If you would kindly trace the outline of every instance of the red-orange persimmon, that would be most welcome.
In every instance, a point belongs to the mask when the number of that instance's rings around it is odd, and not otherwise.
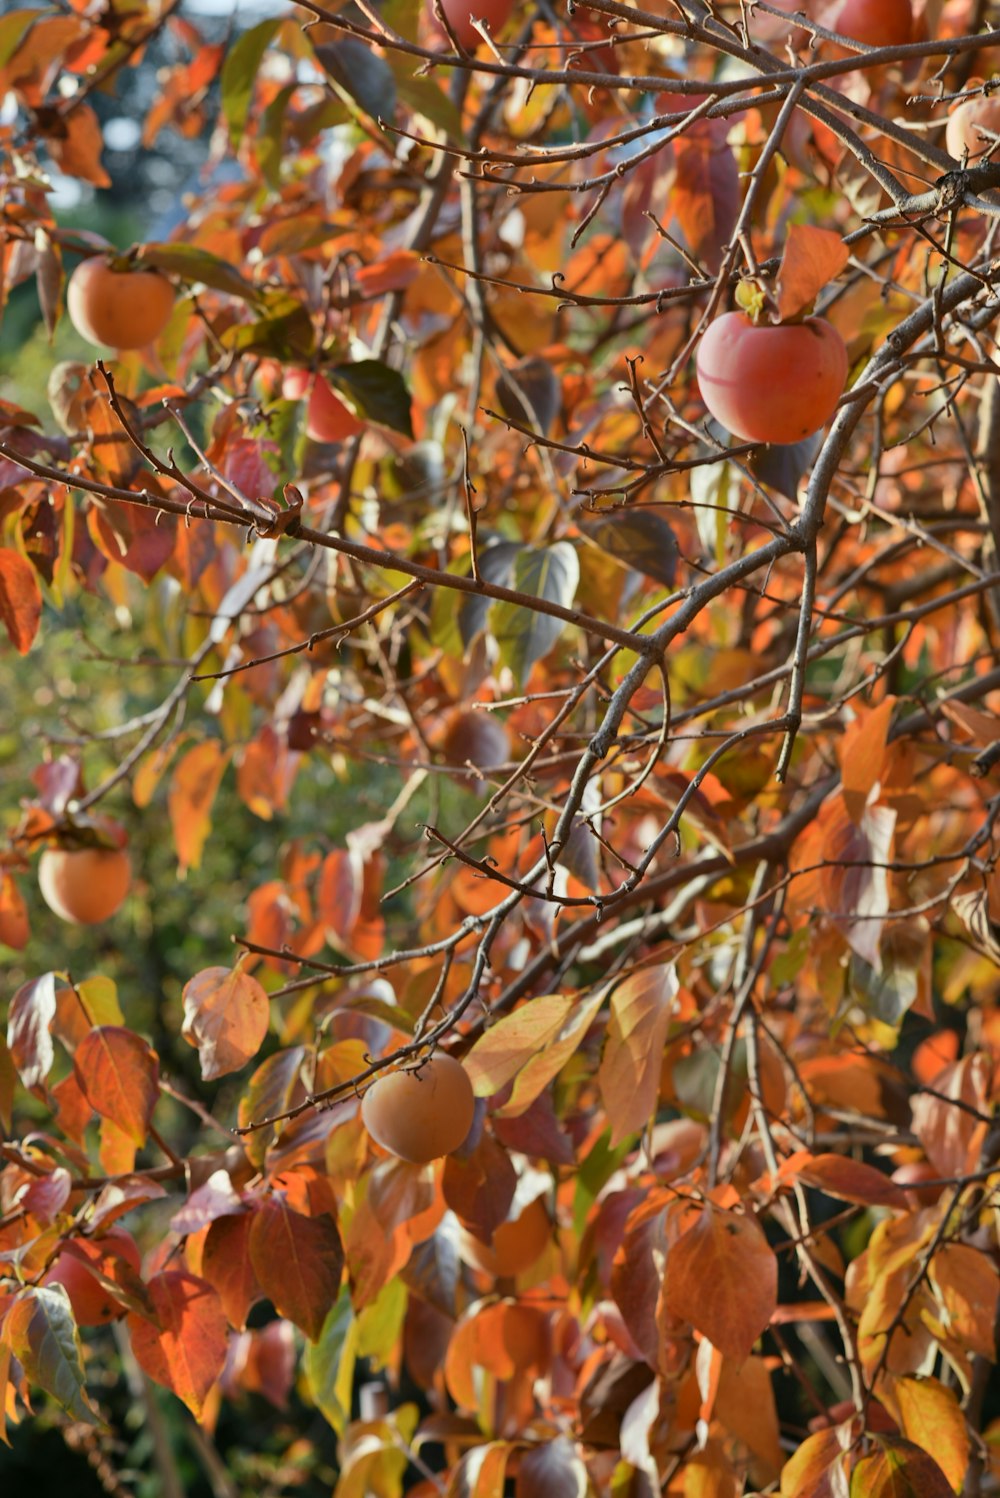
[[[98,1279],[88,1266],[92,1266],[110,1280],[119,1281],[119,1267],[123,1262],[138,1273],[142,1264],[138,1248],[130,1234],[120,1228],[113,1228],[101,1239],[75,1239],[65,1245],[41,1282],[45,1285],[61,1284],[67,1293],[78,1326],[103,1325],[124,1315],[127,1310]]]
[[[72,273],[67,289],[67,308],[70,319],[79,333],[91,342],[119,349],[143,348],[157,338],[170,318],[174,303],[174,291],[169,281],[155,270],[115,270],[103,256],[95,256],[81,262]]]
[[[449,1153],[464,1143],[473,1122],[475,1099],[468,1075],[458,1061],[444,1053],[439,1053],[417,1069],[392,1072],[379,1078],[365,1093],[362,1103],[362,1119],[371,1136],[389,1152],[412,1163],[426,1163]]]
[[[820,24],[843,36],[873,47],[887,47],[905,44],[912,40],[913,26],[912,0],[835,0],[819,14]]]
[[[1000,92],[989,96],[979,96],[968,99],[949,115],[946,132],[946,144],[949,154],[960,162],[966,154],[970,162],[975,162],[992,150],[990,161],[1000,160],[1000,149],[996,137],[1000,136]]]
[[[126,897],[131,884],[131,863],[125,847],[125,830],[115,823],[107,822],[106,829],[117,843],[117,847],[58,847],[45,849],[40,860],[38,874],[40,891],[45,902],[56,915],[71,923],[91,925],[101,923],[116,912]]]
[[[285,399],[300,400],[308,394],[306,418],[306,433],[312,440],[320,442],[340,442],[358,434],[362,429],[362,424],[333,391],[328,381],[320,374],[312,374],[308,370],[298,368],[287,371],[283,378],[282,393]]]
[[[791,445],[817,432],[830,420],[844,389],[848,370],[847,350],[841,335],[823,318],[809,318],[801,323],[781,325],[755,324],[744,312],[732,312],[715,319],[703,337],[697,351],[698,380],[703,400],[711,414],[734,436],[749,441]]]
[[[472,17],[486,22],[491,34],[496,35],[507,21],[513,7],[513,0],[441,0],[441,8],[455,36],[467,50],[474,51],[483,41],[481,34],[472,24]],[[433,24],[440,28],[440,24],[434,10],[433,0],[427,0],[428,14]]]

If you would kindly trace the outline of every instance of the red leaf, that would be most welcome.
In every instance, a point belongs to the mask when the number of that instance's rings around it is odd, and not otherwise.
[[[261,1297],[262,1292],[250,1259],[249,1238],[253,1218],[250,1212],[217,1218],[210,1226],[203,1248],[201,1268],[203,1276],[213,1285],[218,1293],[228,1320],[233,1327],[243,1330],[251,1306]]]
[[[28,652],[37,633],[41,614],[42,596],[34,569],[18,552],[0,546],[0,616],[11,642],[22,656]]]
[[[145,1142],[152,1113],[158,1097],[159,1064],[156,1053],[134,1032],[119,1026],[101,1026],[90,1031],[76,1051],[74,1057],[74,1069],[82,1090],[96,1112],[115,1123],[136,1145],[142,1146]]]
[[[199,1052],[203,1079],[212,1080],[240,1069],[256,1054],[266,1035],[269,1021],[269,1001],[262,985],[239,966],[232,970],[221,967],[207,968],[188,981],[183,993],[184,1007],[183,1035]]]
[[[278,1312],[292,1321],[314,1342],[319,1336],[325,1319],[339,1292],[344,1267],[344,1254],[339,1232],[333,1219],[327,1215],[307,1217],[290,1209],[282,1197],[274,1195],[260,1206],[254,1215],[249,1237],[250,1260],[262,1291],[272,1302]]]
[[[817,296],[847,265],[850,252],[838,233],[806,225],[792,224],[789,230],[777,284],[778,310],[782,321],[793,319],[809,309]]]
[[[148,1288],[159,1327],[132,1312],[127,1318],[136,1360],[150,1378],[173,1391],[198,1418],[201,1414],[207,1394],[222,1371],[225,1361],[228,1337],[225,1318],[218,1295],[210,1284],[184,1270],[170,1270],[149,1280]]]

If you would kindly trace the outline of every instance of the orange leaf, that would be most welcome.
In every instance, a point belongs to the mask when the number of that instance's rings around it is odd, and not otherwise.
[[[169,811],[181,872],[199,867],[204,844],[211,830],[211,808],[229,757],[218,740],[210,739],[188,750],[173,772],[168,800]]]
[[[666,1305],[671,1314],[689,1322],[727,1356],[740,1359],[746,1358],[769,1322],[777,1303],[777,1260],[755,1220],[708,1205],[668,1252],[665,1282]]]
[[[970,1455],[970,1442],[965,1417],[955,1392],[934,1378],[919,1379],[903,1378],[891,1383],[883,1392],[883,1399],[896,1414],[903,1435],[933,1457],[956,1492],[960,1491],[964,1483]]]
[[[811,1159],[800,1167],[797,1174],[799,1180],[839,1199],[864,1205],[888,1206],[900,1210],[907,1210],[909,1205],[905,1192],[883,1173],[865,1163],[834,1154],[823,1154]]]
[[[200,1418],[207,1394],[222,1371],[225,1361],[228,1337],[225,1318],[219,1298],[212,1286],[185,1270],[172,1270],[156,1276],[147,1285],[159,1326],[131,1312],[128,1317],[132,1346],[139,1365],[150,1378],[171,1390]]]
[[[338,1229],[331,1216],[307,1217],[290,1209],[282,1197],[275,1195],[261,1205],[255,1213],[249,1236],[250,1259],[262,1291],[272,1302],[278,1312],[292,1321],[314,1342],[319,1337],[326,1316],[337,1297],[343,1273],[344,1253]]]
[[[824,1429],[808,1437],[798,1448],[786,1463],[781,1473],[780,1490],[782,1498],[841,1498],[848,1491],[847,1468],[847,1452],[852,1443],[850,1423],[831,1429]]]
[[[514,1079],[514,1094],[502,1110],[504,1116],[517,1116],[524,1112],[575,1052],[601,1005],[603,994],[599,991],[583,1004],[576,995],[547,995],[530,1000],[492,1026],[473,1047],[464,1063],[477,1097],[488,1097]]]
[[[22,656],[28,652],[37,632],[41,614],[42,597],[34,569],[19,553],[7,548],[0,548],[0,616],[11,642]]]
[[[233,970],[215,967],[203,970],[188,982],[183,990],[184,1016],[182,1032],[185,1039],[199,1050],[203,1080],[212,1080],[240,1069],[259,1049],[267,1032],[269,1017],[269,1000],[261,984],[238,964]]]
[[[631,1134],[642,1129],[653,1114],[658,1094],[664,1045],[679,985],[673,964],[633,972],[615,991],[612,997],[607,1039],[598,1074],[600,1091],[611,1125],[611,1143],[614,1148]]]
[[[111,1121],[137,1145],[142,1146],[145,1142],[151,1116],[157,1100],[159,1071],[157,1055],[139,1036],[127,1028],[109,1025],[95,1028],[88,1033],[74,1054],[74,1070],[82,1091],[96,1112]]]
[[[797,317],[809,309],[819,292],[844,269],[849,259],[849,251],[838,233],[806,225],[792,224],[789,230],[777,283],[779,320],[786,321]]]
[[[27,907],[16,881],[12,875],[5,873],[0,878],[0,943],[21,951],[26,944],[30,935]]]
[[[92,108],[85,103],[80,105],[67,117],[61,117],[59,127],[46,137],[47,148],[64,173],[103,188],[112,186],[111,180],[101,162],[103,139],[98,119]]]
[[[841,769],[844,802],[851,818],[856,824],[860,824],[871,792],[882,776],[885,760],[889,723],[896,699],[888,697],[874,709],[862,711],[850,725],[839,742],[838,753]]]

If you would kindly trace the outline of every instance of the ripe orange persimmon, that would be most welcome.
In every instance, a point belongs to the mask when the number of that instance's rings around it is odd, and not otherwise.
[[[150,270],[116,270],[102,255],[83,260],[74,271],[67,287],[67,308],[71,321],[79,333],[91,342],[119,349],[144,348],[158,336],[170,318],[174,302],[174,291],[169,281],[158,272]]]
[[[834,0],[818,16],[821,24],[843,36],[873,47],[884,47],[900,45],[911,41],[913,30],[913,15],[912,0]]]
[[[67,1292],[77,1324],[81,1326],[103,1325],[124,1315],[126,1310],[97,1279],[88,1266],[92,1265],[108,1278],[118,1281],[118,1268],[123,1261],[137,1273],[142,1265],[139,1250],[130,1234],[121,1229],[113,1228],[101,1239],[75,1239],[65,1245],[41,1282],[45,1286],[61,1284]]]
[[[131,882],[131,863],[124,846],[124,830],[116,824],[108,823],[105,828],[118,843],[118,847],[97,847],[93,846],[48,848],[43,852],[39,865],[39,886],[43,899],[54,913],[69,922],[88,925],[101,923],[115,913],[127,895]]]
[[[333,391],[328,381],[320,374],[313,374],[305,369],[297,368],[286,371],[282,385],[282,393],[285,399],[298,400],[309,394],[306,418],[306,433],[312,440],[320,442],[340,442],[357,434],[363,429],[362,424]]]
[[[482,35],[472,26],[471,17],[485,21],[491,33],[495,36],[506,22],[513,7],[513,0],[441,0],[441,7],[455,35],[466,49],[473,51],[482,44]],[[434,11],[433,0],[427,0],[428,14],[434,26],[442,30]]]
[[[970,163],[976,162],[992,149],[991,161],[1000,160],[1000,146],[995,138],[1000,135],[1000,92],[987,96],[979,96],[968,99],[954,110],[948,118],[946,133],[946,146],[949,154],[960,162],[966,155]]]
[[[498,1277],[514,1277],[524,1272],[534,1264],[551,1239],[551,1222],[543,1199],[540,1195],[530,1202],[515,1216],[502,1223],[494,1232],[491,1244],[487,1246],[467,1231],[462,1234],[462,1255],[470,1263],[485,1273]]]
[[[472,1125],[475,1103],[471,1082],[460,1062],[441,1052],[415,1070],[401,1070],[382,1076],[365,1093],[362,1103],[362,1118],[369,1133],[385,1149],[403,1160],[422,1164],[450,1153],[463,1143]]]
[[[841,336],[825,319],[809,318],[802,323],[781,325],[754,324],[746,314],[734,311],[715,319],[703,337],[697,350],[697,373],[702,397],[710,413],[733,435],[748,441],[787,444],[798,442],[820,430],[831,419],[845,385],[848,369],[847,349]]]

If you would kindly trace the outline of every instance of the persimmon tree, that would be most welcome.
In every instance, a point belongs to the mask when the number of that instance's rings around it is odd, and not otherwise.
[[[3,296],[32,280],[50,338],[66,324],[108,345],[53,364],[47,398],[0,404],[0,620],[29,673],[60,617],[100,622],[110,658],[104,695],[23,745],[0,857],[6,1041],[0,1044],[0,1409],[11,1426],[48,1411],[117,1492],[112,1381],[121,1367],[177,1395],[212,1492],[263,1491],[211,1444],[226,1410],[269,1399],[288,1441],[267,1490],[535,1498],[574,1494],[974,1494],[997,1487],[998,1167],[1000,626],[1000,135],[994,95],[1000,33],[982,0],[525,4],[391,0],[283,8],[219,45],[169,0],[73,0],[0,18]],[[210,160],[172,238],[117,246],[61,224],[49,201],[55,177],[108,186],[97,102],[168,41],[143,139],[205,133]],[[149,993],[110,957],[131,928],[155,943],[162,892],[136,853],[140,826],[171,844],[179,879],[247,825],[269,877],[244,869],[240,904],[209,934],[188,899],[201,953],[178,996]],[[327,785],[331,818],[288,833],[309,785]],[[336,1433],[338,1473],[323,1486],[317,1420]]]

